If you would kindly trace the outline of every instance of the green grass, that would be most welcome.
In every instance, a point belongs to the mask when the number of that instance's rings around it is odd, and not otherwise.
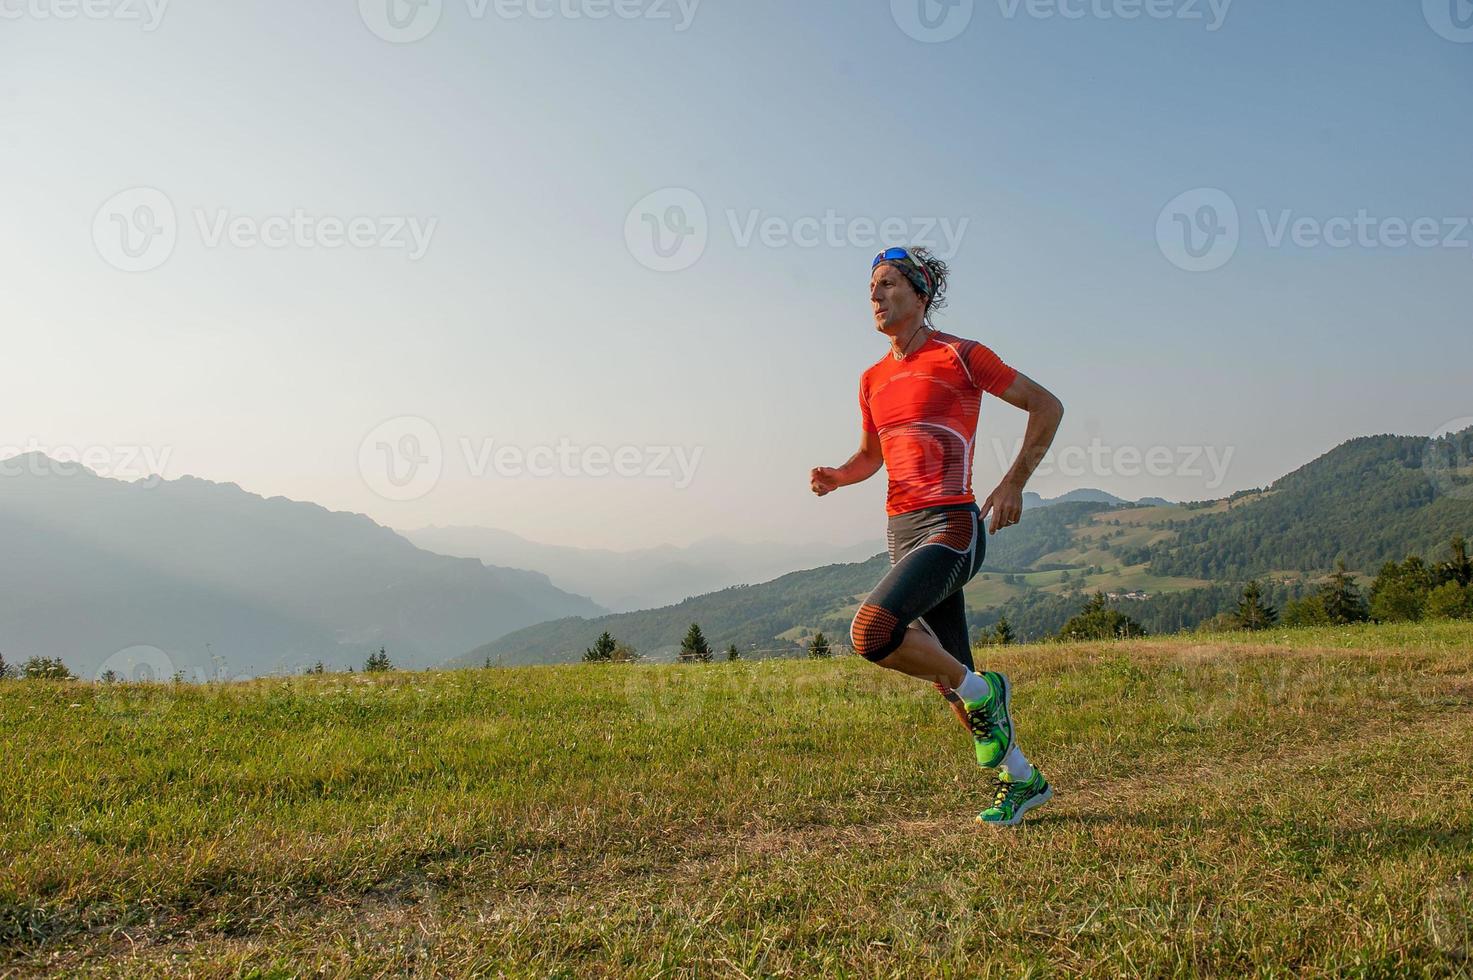
[[[1473,904],[1473,624],[1443,623],[990,649],[989,664],[1010,672],[1023,744],[1056,785],[1058,797],[1013,832],[974,827],[988,788],[955,721],[929,688],[851,658],[684,666],[604,665],[281,679],[206,688],[4,682],[0,695],[0,973],[240,974],[620,976],[1467,975]]]

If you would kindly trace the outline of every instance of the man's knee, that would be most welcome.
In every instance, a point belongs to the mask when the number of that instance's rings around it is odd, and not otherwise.
[[[860,606],[851,625],[851,641],[854,652],[872,662],[879,662],[899,648],[904,639],[905,628],[894,614],[883,607],[867,603]]]

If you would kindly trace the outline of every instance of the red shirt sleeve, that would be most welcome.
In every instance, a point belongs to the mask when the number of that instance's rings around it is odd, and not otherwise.
[[[963,352],[974,383],[982,390],[994,395],[1001,395],[1016,379],[1018,372],[1007,364],[989,348],[981,343],[971,342]]]
[[[869,405],[867,377],[862,375],[860,380],[859,397],[862,425],[863,430],[870,433],[878,434]]]

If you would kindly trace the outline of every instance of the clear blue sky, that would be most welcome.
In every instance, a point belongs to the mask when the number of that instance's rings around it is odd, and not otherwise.
[[[1472,413],[1473,229],[1454,247],[1271,244],[1282,217],[1313,219],[1435,219],[1441,240],[1473,213],[1473,130],[1460,98],[1473,84],[1473,45],[1428,4],[1235,1],[1218,17],[1206,0],[1156,0],[1153,11],[1202,16],[1115,18],[1132,0],[1067,2],[1076,19],[1008,0],[977,2],[960,36],[934,44],[907,35],[905,3],[702,2],[682,32],[683,15],[589,18],[600,0],[557,0],[548,19],[511,6],[442,0],[433,30],[414,43],[389,43],[368,28],[388,2],[166,4],[153,27],[118,16],[58,19],[66,0],[6,0],[0,34],[0,179],[9,190],[0,239],[5,360],[0,448],[150,448],[170,477],[188,473],[367,514],[392,526],[484,523],[548,541],[631,547],[707,536],[859,540],[881,532],[883,479],[816,501],[805,489],[809,466],[842,463],[858,442],[857,375],[886,349],[867,315],[869,241],[862,232],[810,246],[739,239],[754,215],[790,232],[810,218],[964,222],[943,329],[980,340],[1062,397],[1068,411],[1057,445],[1105,462],[1040,474],[1032,487],[1047,495],[1092,485],[1126,496],[1210,497],[1266,483],[1349,437],[1380,432],[1425,433]],[[520,476],[468,468],[461,439],[475,446],[671,446],[701,453],[694,477]],[[240,219],[249,227],[299,210],[310,219],[435,222],[426,249],[208,243],[213,222]],[[1224,191],[1242,219],[1238,249],[1219,269],[1190,273],[1168,259],[1157,225],[1167,202],[1199,187]],[[704,252],[678,272],[649,269],[625,239],[631,207],[668,187],[691,191],[706,211]],[[443,446],[434,486],[387,498],[359,452],[370,430],[402,415],[428,420]],[[177,241],[157,268],[126,273],[108,262],[109,199],[138,186],[160,190],[174,211]],[[985,496],[1023,427],[1019,412],[984,402],[974,488]],[[1168,474],[1135,473],[1128,454],[1165,446]],[[1201,447],[1229,463],[1217,481],[1205,460],[1194,465],[1177,447]],[[393,422],[382,442],[413,449]],[[656,0],[623,0],[648,15]]]

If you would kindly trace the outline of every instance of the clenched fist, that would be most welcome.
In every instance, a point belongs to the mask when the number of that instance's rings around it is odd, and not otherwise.
[[[836,469],[829,467],[814,467],[810,473],[810,485],[813,492],[818,496],[823,496],[839,487],[838,474]]]

